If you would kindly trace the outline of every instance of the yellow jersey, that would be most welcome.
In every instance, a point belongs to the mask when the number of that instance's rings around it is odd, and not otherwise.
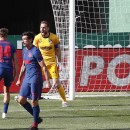
[[[50,33],[49,37],[46,38],[42,37],[41,33],[39,33],[39,34],[35,36],[33,44],[40,49],[42,55],[44,59],[44,61],[46,65],[46,66],[56,64],[57,61],[56,60],[55,48],[57,44],[58,46],[59,42],[59,38],[55,35],[56,34]]]

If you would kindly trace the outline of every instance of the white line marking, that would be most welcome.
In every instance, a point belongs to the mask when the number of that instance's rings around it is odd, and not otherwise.
[[[43,112],[57,111],[98,111],[96,110],[101,111],[103,110],[106,111],[110,110],[115,111],[126,110],[130,110],[130,108],[116,108],[108,109],[104,109],[104,108],[102,109],[98,108],[100,109],[96,108],[88,109],[90,108],[86,109],[72,109],[68,108],[70,109],[58,109],[44,110],[39,110]],[[9,110],[9,112],[23,112],[27,110],[25,110]]]

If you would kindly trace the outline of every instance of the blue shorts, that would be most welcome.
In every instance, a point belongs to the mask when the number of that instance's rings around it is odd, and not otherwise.
[[[27,98],[30,98],[32,100],[39,100],[41,97],[43,82],[43,81],[32,83],[34,82],[30,83],[25,80],[24,79],[20,90],[20,96]]]
[[[13,69],[11,68],[2,68],[1,66],[0,71],[0,80],[3,79],[4,79],[4,86],[9,87],[11,86],[13,79]]]

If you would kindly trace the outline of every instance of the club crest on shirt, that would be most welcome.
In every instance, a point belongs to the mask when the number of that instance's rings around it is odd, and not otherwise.
[[[52,40],[50,39],[49,38],[49,43],[52,44]]]
[[[28,57],[32,57],[32,53],[30,51],[28,54]]]

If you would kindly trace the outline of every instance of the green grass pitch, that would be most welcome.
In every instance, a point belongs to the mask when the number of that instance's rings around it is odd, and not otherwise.
[[[41,110],[40,116],[45,120],[39,126],[39,130],[129,130],[130,128],[130,97],[87,97],[85,98],[77,98],[73,101],[69,101],[70,106],[66,108],[62,108],[61,105],[61,101],[59,100],[46,100],[44,99],[39,101]],[[11,100],[8,113],[8,119],[4,119],[0,118],[0,130],[27,130],[32,123],[33,120],[31,115],[28,113],[20,106],[14,101],[14,94],[11,94]],[[0,110],[2,114],[3,104],[3,96],[1,93],[0,98]]]

